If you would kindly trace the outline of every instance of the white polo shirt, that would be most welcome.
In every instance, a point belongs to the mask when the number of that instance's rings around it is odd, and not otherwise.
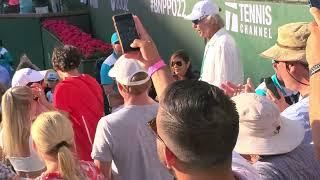
[[[205,48],[201,70],[200,80],[207,82],[210,84],[220,87],[223,82],[229,81],[235,84],[242,84],[244,78],[243,65],[239,57],[239,53],[234,40],[227,32],[224,28],[222,28],[214,34],[212,38],[208,42]]]

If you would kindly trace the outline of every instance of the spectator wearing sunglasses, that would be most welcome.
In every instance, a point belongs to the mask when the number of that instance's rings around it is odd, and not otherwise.
[[[111,179],[111,165],[114,160],[119,173],[116,179],[121,180],[172,180],[173,178],[166,169],[162,166],[157,157],[156,140],[146,123],[156,116],[158,109],[158,104],[148,96],[148,91],[151,85],[151,80],[149,74],[141,67],[136,59],[131,59],[121,56],[116,62],[108,75],[115,78],[119,92],[124,99],[124,104],[122,108],[100,119],[97,128],[91,155],[96,164],[108,179]]]
[[[258,175],[251,165],[242,158],[232,152],[237,140],[239,128],[239,117],[234,104],[219,88],[202,81],[188,80],[176,81],[168,87],[160,100],[160,106],[156,120],[154,120],[148,123],[156,135],[157,139],[158,152],[160,160],[169,170],[174,172],[178,180],[223,179],[245,179],[252,180],[259,179]]]
[[[134,16],[136,26],[141,38],[134,41],[131,46],[140,49],[140,56],[135,56],[150,72],[155,88],[160,99],[160,107],[157,114],[156,120],[148,123],[151,127],[157,138],[158,154],[164,166],[175,175],[177,180],[186,180],[225,179],[247,179],[254,180],[259,179],[257,174],[253,167],[237,154],[232,152],[237,140],[239,125],[239,117],[234,104],[220,89],[207,83],[202,81],[190,80],[174,81],[169,71],[165,64],[161,59],[157,48],[143,26],[138,17]]]
[[[234,40],[227,32],[224,28],[224,22],[219,13],[220,10],[218,6],[210,1],[204,0],[205,1],[200,1],[195,4],[191,13],[184,18],[192,21],[192,27],[196,30],[200,37],[202,37],[207,41],[206,46],[204,52],[203,59],[200,76],[200,80],[207,82],[212,85],[220,87],[222,83],[227,81],[231,82],[235,84],[242,84],[244,76],[242,63],[239,57],[239,53]]]
[[[311,131],[309,119],[309,93],[310,89],[309,82],[309,73],[308,64],[306,58],[306,43],[310,33],[308,29],[308,23],[304,22],[299,22],[293,23],[286,24],[278,28],[278,34],[277,43],[273,46],[261,53],[261,56],[273,60],[274,62],[273,66],[275,70],[277,75],[284,83],[285,87],[293,91],[300,93],[300,97],[298,102],[290,106],[285,100],[283,95],[279,90],[280,99],[276,98],[271,91],[267,91],[267,97],[275,103],[279,107],[280,111],[282,111],[281,115],[289,119],[301,121],[305,128],[306,132],[304,142],[308,143],[312,142]]]
[[[192,71],[192,67],[190,59],[186,52],[183,50],[179,50],[175,52],[174,52],[171,57],[170,60],[170,65],[173,75],[177,80],[190,79],[198,79],[198,76]]]
[[[275,74],[271,76],[272,83],[274,84],[277,89],[279,89],[280,92],[284,97],[286,101],[289,105],[291,105],[299,101],[299,93],[286,88],[284,83],[280,76],[275,73]],[[258,95],[265,96],[267,95],[267,87],[265,82],[262,82],[255,90],[255,91]],[[273,60],[272,62],[274,70],[276,71],[276,69],[278,62]]]

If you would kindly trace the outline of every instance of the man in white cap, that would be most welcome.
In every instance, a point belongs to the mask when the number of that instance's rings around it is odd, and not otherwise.
[[[12,87],[19,86],[29,86],[33,83],[37,83],[42,84],[39,82],[43,81],[46,73],[46,71],[37,71],[30,68],[24,68],[15,72],[12,79]]]
[[[158,108],[158,104],[148,96],[148,91],[151,86],[151,79],[147,72],[139,65],[137,60],[133,59],[129,59],[122,56],[116,61],[108,76],[115,78],[119,92],[124,99],[124,103],[123,107],[115,112],[100,119],[97,128],[91,155],[96,164],[107,178],[111,179],[111,164],[113,160],[116,165],[119,173],[119,180],[126,180],[130,179],[141,180],[147,179],[158,180],[172,180],[173,178],[166,169],[162,166],[157,157],[156,142],[156,138],[148,128],[147,122],[156,117]]]
[[[11,84],[12,84],[12,87],[19,86],[27,86],[31,88],[32,88],[33,92],[34,99],[37,103],[37,104],[36,108],[35,106],[36,116],[44,112],[51,110],[55,110],[51,103],[48,102],[45,96],[44,91],[44,78],[47,71],[48,70],[39,71],[29,68],[23,68],[18,70],[17,70],[13,76]]]
[[[204,38],[207,42],[204,53],[203,58],[201,70],[200,80],[208,82],[210,84],[220,87],[223,82],[229,81],[235,84],[242,84],[244,76],[242,63],[239,57],[239,53],[234,40],[223,27],[224,27],[224,23],[223,19],[219,16],[219,7],[214,3],[208,0],[204,0],[198,2],[195,4],[191,13],[184,18],[187,20],[192,20],[192,27],[198,32],[199,36]]]
[[[312,179],[319,179],[320,175],[320,163],[315,159],[313,145],[309,144],[303,144],[302,142],[305,134],[303,126],[299,121],[293,121],[281,115],[279,110],[275,104],[265,97],[252,93],[244,93],[232,98],[236,105],[239,115],[239,136],[234,151],[240,154],[250,162],[251,162],[261,176],[261,179],[270,179],[274,180],[293,179],[299,180]]]

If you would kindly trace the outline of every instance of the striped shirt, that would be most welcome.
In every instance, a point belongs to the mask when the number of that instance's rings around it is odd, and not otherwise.
[[[253,165],[256,169],[260,175],[262,180],[320,180],[320,161],[315,160],[313,145],[309,144],[302,144],[292,151],[288,153],[281,155],[266,156],[262,156],[262,159],[254,164]]]
[[[297,103],[290,106],[284,110],[281,114],[283,116],[291,120],[295,120],[300,121],[303,125],[305,129],[305,136],[303,142],[303,143],[310,144],[312,141],[312,137],[310,124],[309,119],[309,97],[305,97],[305,98],[300,99]]]

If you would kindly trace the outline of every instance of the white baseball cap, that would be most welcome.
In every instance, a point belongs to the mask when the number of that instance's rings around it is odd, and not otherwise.
[[[203,0],[198,2],[194,5],[194,6],[192,10],[191,14],[188,15],[184,17],[184,19],[189,20],[194,20],[201,19],[206,16],[210,15],[214,15],[219,14],[219,8],[217,4],[212,2],[208,0]]]
[[[140,72],[144,72],[144,73],[148,74],[147,72],[138,62],[138,60],[126,58],[123,54],[116,62],[113,67],[114,68],[111,68],[108,74],[111,77],[115,78],[117,82],[118,82],[123,85],[132,86],[140,85],[146,83],[149,79],[150,81],[150,76],[148,75],[147,78],[139,81],[133,81],[131,80],[134,75]]]
[[[30,68],[24,68],[15,72],[12,79],[12,87],[19,86],[26,86],[28,83],[33,82],[37,82],[43,80],[47,71],[46,70],[42,71],[37,71]]]
[[[291,120],[281,116],[278,107],[271,101],[264,96],[260,96],[254,93],[244,93],[232,98],[232,100],[236,103],[236,107],[239,114],[239,133],[236,145],[234,149],[237,153],[242,154],[272,155],[284,154],[292,151],[302,143],[305,133],[304,127],[300,121]]]

